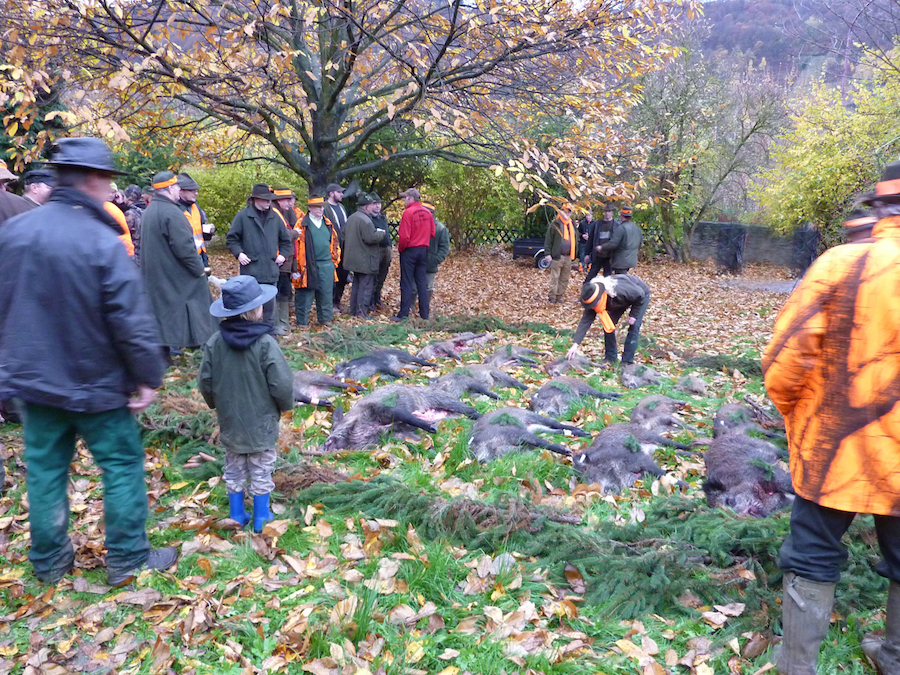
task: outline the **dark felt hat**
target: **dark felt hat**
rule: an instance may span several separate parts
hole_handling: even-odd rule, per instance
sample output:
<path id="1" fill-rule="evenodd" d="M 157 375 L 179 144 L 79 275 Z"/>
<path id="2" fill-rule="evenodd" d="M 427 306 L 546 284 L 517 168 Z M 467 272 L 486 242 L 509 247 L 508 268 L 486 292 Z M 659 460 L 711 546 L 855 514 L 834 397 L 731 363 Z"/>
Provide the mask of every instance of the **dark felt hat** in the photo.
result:
<path id="1" fill-rule="evenodd" d="M 269 186 L 265 184 L 255 184 L 252 189 L 251 194 L 251 198 L 258 199 L 265 199 L 272 200 L 277 199 Z"/>
<path id="2" fill-rule="evenodd" d="M 378 193 L 374 191 L 373 191 L 369 193 L 368 193 L 371 199 L 372 199 L 372 203 L 382 203 L 382 199 Z"/>
<path id="3" fill-rule="evenodd" d="M 70 166 L 91 169 L 107 173 L 122 175 L 126 173 L 115 168 L 112 153 L 107 145 L 101 139 L 89 137 L 77 137 L 58 139 L 51 160 L 47 163 L 56 166 Z"/>
<path id="4" fill-rule="evenodd" d="M 624 216 L 631 216 L 632 214 L 632 209 L 629 207 L 623 207 L 621 210 L 621 214 Z"/>
<path id="5" fill-rule="evenodd" d="M 372 195 L 361 191 L 357 197 L 357 205 L 362 206 L 377 203 L 378 200 L 373 199 Z"/>
<path id="6" fill-rule="evenodd" d="M 895 161 L 885 166 L 881 179 L 876 183 L 874 199 L 885 203 L 900 203 L 900 161 Z"/>
<path id="7" fill-rule="evenodd" d="M 272 299 L 277 293 L 277 289 L 274 285 L 259 284 L 254 277 L 247 275 L 239 275 L 227 280 L 221 287 L 221 297 L 212 303 L 209 310 L 211 315 L 221 318 L 236 316 L 260 306 Z"/>
<path id="8" fill-rule="evenodd" d="M 177 179 L 177 183 L 180 188 L 186 190 L 199 190 L 200 188 L 199 184 L 186 172 L 178 173 Z"/>
<path id="9" fill-rule="evenodd" d="M 339 192 L 343 193 L 345 188 L 336 183 L 332 183 L 327 185 L 325 192 L 326 196 L 332 192 Z"/>
<path id="10" fill-rule="evenodd" d="M 46 169 L 36 169 L 25 174 L 23 178 L 23 182 L 26 187 L 32 184 L 39 183 L 43 183 L 52 187 L 56 185 L 56 175 L 52 170 Z"/>

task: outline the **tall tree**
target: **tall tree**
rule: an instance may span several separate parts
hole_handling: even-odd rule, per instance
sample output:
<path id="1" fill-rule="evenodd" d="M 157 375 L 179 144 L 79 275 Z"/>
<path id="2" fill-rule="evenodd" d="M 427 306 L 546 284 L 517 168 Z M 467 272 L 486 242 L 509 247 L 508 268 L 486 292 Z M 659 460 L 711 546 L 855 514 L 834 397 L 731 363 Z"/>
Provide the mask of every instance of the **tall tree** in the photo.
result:
<path id="1" fill-rule="evenodd" d="M 694 25 L 682 36 L 680 55 L 660 70 L 644 77 L 643 99 L 634 111 L 631 121 L 656 142 L 649 158 L 645 193 L 658 220 L 660 241 L 671 256 L 684 262 L 691 259 L 691 238 L 699 222 L 714 212 L 740 213 L 746 206 L 750 176 L 766 160 L 769 143 L 784 121 L 783 89 L 763 70 L 733 64 L 726 59 L 706 59 L 698 52 L 699 35 Z"/>
<path id="2" fill-rule="evenodd" d="M 635 78 L 658 66 L 671 52 L 664 39 L 677 15 L 694 12 L 693 0 L 354 0 L 145 0 L 137 2 L 62 0 L 3 0 L 7 41 L 6 60 L 15 67 L 38 71 L 47 59 L 60 66 L 74 112 L 82 119 L 94 119 L 110 136 L 122 135 L 123 124 L 143 129 L 176 125 L 183 132 L 198 128 L 220 132 L 234 147 L 259 149 L 262 156 L 290 168 L 317 190 L 331 180 L 343 180 L 399 159 L 427 155 L 478 166 L 502 166 L 518 189 L 548 180 L 564 185 L 574 198 L 605 188 L 630 189 L 618 158 L 629 156 L 615 127 L 635 99 Z M 384 148 L 380 155 L 358 162 L 366 142 L 396 119 L 405 119 L 428 135 L 428 147 Z M 547 119 L 566 119 L 566 133 L 554 138 L 531 138 L 528 133 Z"/>

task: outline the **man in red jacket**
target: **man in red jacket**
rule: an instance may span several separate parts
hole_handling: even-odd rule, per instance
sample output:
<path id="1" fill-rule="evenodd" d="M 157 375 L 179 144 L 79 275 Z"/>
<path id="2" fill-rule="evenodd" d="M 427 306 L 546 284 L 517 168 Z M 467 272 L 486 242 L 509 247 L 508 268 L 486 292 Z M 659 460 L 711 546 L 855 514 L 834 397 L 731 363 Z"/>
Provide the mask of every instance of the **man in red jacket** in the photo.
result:
<path id="1" fill-rule="evenodd" d="M 400 194 L 406 206 L 402 216 L 398 232 L 398 249 L 400 253 L 401 277 L 401 304 L 399 314 L 390 320 L 397 322 L 408 318 L 414 296 L 417 291 L 420 315 L 424 320 L 429 318 L 429 303 L 426 274 L 427 270 L 428 250 L 431 238 L 435 236 L 435 223 L 432 213 L 420 203 L 420 194 L 417 189 L 411 188 Z"/>

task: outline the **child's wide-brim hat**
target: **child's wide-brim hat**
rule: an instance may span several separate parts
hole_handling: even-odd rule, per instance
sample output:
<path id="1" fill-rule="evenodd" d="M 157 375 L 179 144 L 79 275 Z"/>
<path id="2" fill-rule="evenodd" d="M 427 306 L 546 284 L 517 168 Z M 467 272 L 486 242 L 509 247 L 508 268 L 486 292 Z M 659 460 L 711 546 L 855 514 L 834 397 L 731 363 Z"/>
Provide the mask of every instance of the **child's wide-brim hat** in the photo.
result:
<path id="1" fill-rule="evenodd" d="M 247 275 L 240 275 L 227 280 L 221 287 L 222 296 L 212 303 L 209 310 L 211 315 L 218 318 L 224 318 L 236 316 L 260 306 L 274 298 L 277 293 L 277 289 L 274 285 L 260 284 L 254 277 Z"/>

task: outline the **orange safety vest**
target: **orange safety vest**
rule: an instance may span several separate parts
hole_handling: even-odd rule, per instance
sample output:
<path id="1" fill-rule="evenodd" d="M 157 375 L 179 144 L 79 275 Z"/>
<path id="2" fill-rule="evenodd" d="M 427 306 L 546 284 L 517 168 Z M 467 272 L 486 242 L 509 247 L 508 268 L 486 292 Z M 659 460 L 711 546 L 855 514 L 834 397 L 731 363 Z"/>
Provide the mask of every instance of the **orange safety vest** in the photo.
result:
<path id="1" fill-rule="evenodd" d="M 185 209 L 184 213 L 191 225 L 193 239 L 199 256 L 206 251 L 206 245 L 203 237 L 201 215 L 198 207 L 195 202 L 190 209 Z"/>
<path id="2" fill-rule="evenodd" d="M 565 227 L 560 232 L 564 241 L 570 242 L 570 260 L 576 260 L 576 240 L 574 228 L 571 218 L 570 218 L 561 212 L 557 215 Z"/>
<path id="3" fill-rule="evenodd" d="M 113 216 L 122 228 L 124 232 L 119 238 L 125 246 L 129 256 L 133 257 L 135 251 L 129 228 L 125 217 L 122 211 L 114 203 L 106 201 L 103 205 L 106 211 Z"/>

